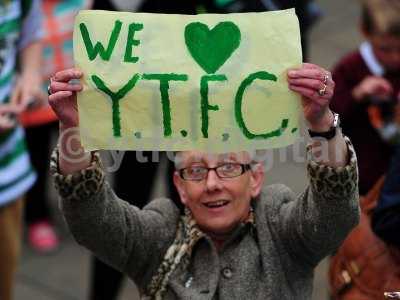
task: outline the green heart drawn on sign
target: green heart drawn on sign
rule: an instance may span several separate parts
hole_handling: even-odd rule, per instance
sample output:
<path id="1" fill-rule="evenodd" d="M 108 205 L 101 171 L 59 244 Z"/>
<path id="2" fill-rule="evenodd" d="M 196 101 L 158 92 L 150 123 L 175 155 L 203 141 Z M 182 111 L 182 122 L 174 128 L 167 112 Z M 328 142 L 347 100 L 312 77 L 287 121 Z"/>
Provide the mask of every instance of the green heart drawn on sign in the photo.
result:
<path id="1" fill-rule="evenodd" d="M 232 22 L 219 22 L 212 30 L 209 30 L 208 26 L 200 22 L 194 22 L 187 25 L 185 29 L 185 39 L 186 45 L 192 57 L 208 74 L 213 74 L 227 61 L 235 50 L 239 47 L 241 40 L 241 33 L 238 27 Z"/>

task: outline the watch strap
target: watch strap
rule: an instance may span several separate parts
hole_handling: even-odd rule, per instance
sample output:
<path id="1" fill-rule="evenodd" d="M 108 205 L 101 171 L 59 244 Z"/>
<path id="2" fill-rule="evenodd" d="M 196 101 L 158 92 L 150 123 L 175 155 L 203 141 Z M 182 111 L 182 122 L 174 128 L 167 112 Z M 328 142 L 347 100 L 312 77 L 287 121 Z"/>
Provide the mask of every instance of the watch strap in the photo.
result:
<path id="1" fill-rule="evenodd" d="M 337 131 L 337 127 L 331 127 L 328 131 L 322 132 L 316 132 L 309 129 L 308 131 L 311 138 L 319 137 L 323 138 L 327 140 L 330 140 L 336 136 Z"/>
<path id="2" fill-rule="evenodd" d="M 339 116 L 338 114 L 333 112 L 334 120 L 333 118 L 333 123 L 329 130 L 328 131 L 320 132 L 313 131 L 309 129 L 308 130 L 310 137 L 313 138 L 318 137 L 323 138 L 327 140 L 330 140 L 336 136 L 337 130 L 338 129 L 340 125 L 340 121 Z"/>

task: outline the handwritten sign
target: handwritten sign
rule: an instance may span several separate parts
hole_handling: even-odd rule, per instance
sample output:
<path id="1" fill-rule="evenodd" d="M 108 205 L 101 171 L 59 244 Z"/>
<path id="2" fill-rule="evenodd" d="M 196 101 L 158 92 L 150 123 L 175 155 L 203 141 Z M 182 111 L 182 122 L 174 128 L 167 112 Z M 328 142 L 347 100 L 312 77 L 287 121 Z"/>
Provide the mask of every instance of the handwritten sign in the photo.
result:
<path id="1" fill-rule="evenodd" d="M 293 143 L 298 135 L 298 123 L 299 101 L 298 96 L 287 89 L 286 70 L 302 63 L 298 22 L 293 10 L 273 12 L 219 15 L 215 14 L 191 16 L 97 11 L 81 11 L 75 20 L 74 37 L 74 55 L 76 66 L 84 72 L 83 84 L 85 89 L 78 96 L 78 104 L 82 142 L 86 150 L 105 149 L 134 150 L 189 150 L 194 149 L 217 152 L 221 152 L 267 148 L 283 146 Z"/>

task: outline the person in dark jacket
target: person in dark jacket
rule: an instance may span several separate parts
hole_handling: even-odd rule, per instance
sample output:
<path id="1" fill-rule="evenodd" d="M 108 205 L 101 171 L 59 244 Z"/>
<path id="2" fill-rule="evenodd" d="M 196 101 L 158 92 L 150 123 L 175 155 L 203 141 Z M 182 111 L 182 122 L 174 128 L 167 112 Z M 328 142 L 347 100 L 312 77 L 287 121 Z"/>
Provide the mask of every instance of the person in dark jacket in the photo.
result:
<path id="1" fill-rule="evenodd" d="M 390 244 L 400 247 L 400 169 L 400 144 L 399 144 L 391 161 L 389 169 L 386 175 L 384 184 L 376 207 L 373 214 L 372 225 L 373 230 L 381 239 Z"/>

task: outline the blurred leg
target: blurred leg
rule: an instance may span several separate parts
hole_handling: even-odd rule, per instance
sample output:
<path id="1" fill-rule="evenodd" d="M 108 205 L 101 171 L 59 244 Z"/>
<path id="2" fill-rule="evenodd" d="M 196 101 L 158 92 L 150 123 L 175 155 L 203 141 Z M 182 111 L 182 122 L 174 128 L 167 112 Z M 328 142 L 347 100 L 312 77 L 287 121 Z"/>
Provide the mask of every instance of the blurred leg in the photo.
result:
<path id="1" fill-rule="evenodd" d="M 25 218 L 29 225 L 37 221 L 50 218 L 49 202 L 47 198 L 46 187 L 46 181 L 48 173 L 48 166 L 49 152 L 51 134 L 53 130 L 57 128 L 58 123 L 53 123 L 44 125 L 26 128 L 26 140 L 32 163 L 38 175 L 37 181 L 27 193 L 26 198 Z"/>
<path id="2" fill-rule="evenodd" d="M 21 248 L 22 225 L 23 203 L 22 197 L 16 201 L 4 207 L 0 207 L 0 299 L 5 300 L 12 300 L 12 292 L 14 287 L 15 279 L 14 279 Z"/>
<path id="3" fill-rule="evenodd" d="M 37 172 L 38 176 L 36 183 L 31 188 L 26 195 L 26 199 L 25 218 L 28 225 L 28 238 L 29 244 L 32 248 L 40 253 L 46 253 L 51 252 L 57 249 L 59 244 L 58 237 L 51 222 L 50 205 L 50 199 L 48 199 L 47 194 L 48 163 L 49 155 L 50 141 L 52 132 L 57 129 L 58 124 L 53 122 L 48 124 L 32 127 L 26 129 L 26 139 L 31 159 L 32 164 Z"/>
<path id="4" fill-rule="evenodd" d="M 123 274 L 117 271 L 100 260 L 93 256 L 91 263 L 91 284 L 89 294 L 89 300 L 110 300 L 117 299 L 123 280 Z"/>

